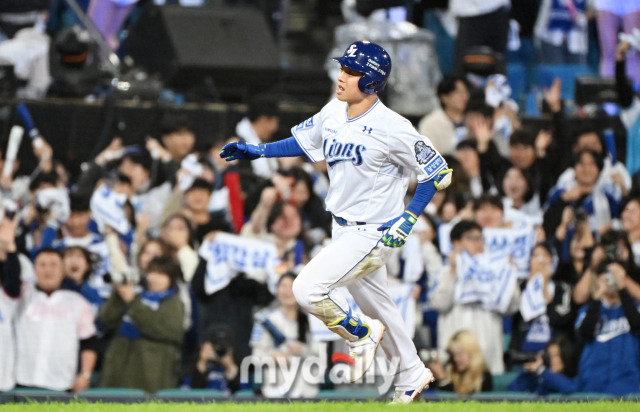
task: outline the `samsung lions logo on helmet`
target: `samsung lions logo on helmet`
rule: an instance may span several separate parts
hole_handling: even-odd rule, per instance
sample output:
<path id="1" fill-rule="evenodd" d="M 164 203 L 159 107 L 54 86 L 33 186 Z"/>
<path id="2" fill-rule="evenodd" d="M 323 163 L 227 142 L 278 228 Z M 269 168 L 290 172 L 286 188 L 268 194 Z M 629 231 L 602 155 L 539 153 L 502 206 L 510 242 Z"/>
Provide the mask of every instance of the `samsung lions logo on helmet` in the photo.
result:
<path id="1" fill-rule="evenodd" d="M 420 164 L 426 164 L 429 160 L 435 156 L 435 152 L 422 141 L 417 141 L 414 147 L 416 160 Z"/>
<path id="2" fill-rule="evenodd" d="M 345 55 L 348 57 L 355 57 L 355 54 L 357 50 L 357 46 L 354 44 L 353 44 L 346 50 Z"/>

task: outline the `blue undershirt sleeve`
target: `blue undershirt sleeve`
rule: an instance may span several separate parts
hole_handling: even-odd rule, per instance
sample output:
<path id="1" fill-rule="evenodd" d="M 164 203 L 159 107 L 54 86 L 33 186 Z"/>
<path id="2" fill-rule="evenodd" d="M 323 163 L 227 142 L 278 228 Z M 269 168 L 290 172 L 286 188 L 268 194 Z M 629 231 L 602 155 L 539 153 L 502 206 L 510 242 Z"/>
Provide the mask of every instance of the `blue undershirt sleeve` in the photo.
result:
<path id="1" fill-rule="evenodd" d="M 407 207 L 406 210 L 412 213 L 416 216 L 420 216 L 420 215 L 427 205 L 431 200 L 436 192 L 436 190 L 433 179 L 425 182 L 419 183 L 417 187 L 414 195 L 410 203 Z"/>
<path id="2" fill-rule="evenodd" d="M 276 157 L 293 157 L 302 156 L 306 154 L 293 136 L 279 141 L 265 144 L 264 156 L 269 158 Z"/>

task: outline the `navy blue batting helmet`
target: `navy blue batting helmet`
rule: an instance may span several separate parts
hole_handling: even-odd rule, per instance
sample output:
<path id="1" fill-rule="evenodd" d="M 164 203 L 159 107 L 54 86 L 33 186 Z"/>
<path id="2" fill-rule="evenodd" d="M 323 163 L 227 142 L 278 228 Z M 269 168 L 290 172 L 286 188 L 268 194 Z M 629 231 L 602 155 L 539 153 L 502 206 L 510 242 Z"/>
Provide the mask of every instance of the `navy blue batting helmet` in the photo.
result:
<path id="1" fill-rule="evenodd" d="M 372 94 L 383 90 L 389 76 L 391 69 L 391 60 L 389 55 L 380 45 L 366 41 L 357 41 L 349 46 L 341 57 L 337 57 L 331 58 L 343 66 L 364 74 L 358 83 L 359 89 L 366 94 Z"/>

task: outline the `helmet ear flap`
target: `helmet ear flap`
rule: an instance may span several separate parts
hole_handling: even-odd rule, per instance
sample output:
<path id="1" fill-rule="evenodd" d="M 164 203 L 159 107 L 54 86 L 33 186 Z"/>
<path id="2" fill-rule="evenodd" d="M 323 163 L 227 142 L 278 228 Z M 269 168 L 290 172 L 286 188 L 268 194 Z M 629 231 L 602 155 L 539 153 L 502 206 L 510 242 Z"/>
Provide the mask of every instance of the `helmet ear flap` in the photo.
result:
<path id="1" fill-rule="evenodd" d="M 371 78 L 372 76 L 367 73 L 365 73 L 361 78 L 358 83 L 359 89 L 364 93 L 369 95 L 375 93 L 377 84 L 379 82 Z"/>

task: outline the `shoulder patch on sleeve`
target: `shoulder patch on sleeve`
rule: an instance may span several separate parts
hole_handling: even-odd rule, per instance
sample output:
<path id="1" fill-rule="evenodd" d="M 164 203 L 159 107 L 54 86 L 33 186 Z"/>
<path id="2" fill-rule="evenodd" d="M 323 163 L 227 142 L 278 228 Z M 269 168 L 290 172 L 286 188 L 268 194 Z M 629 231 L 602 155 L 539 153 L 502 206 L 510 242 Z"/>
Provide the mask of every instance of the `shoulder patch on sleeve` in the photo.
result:
<path id="1" fill-rule="evenodd" d="M 436 155 L 438 156 L 433 157 L 424 168 L 428 175 L 428 179 L 430 179 L 434 177 L 436 173 L 442 169 L 446 166 L 446 162 L 445 161 L 442 157 L 441 155 Z"/>
<path id="2" fill-rule="evenodd" d="M 300 130 L 305 129 L 311 127 L 313 127 L 314 123 L 314 119 L 313 116 L 302 122 L 296 126 L 295 130 Z"/>
<path id="3" fill-rule="evenodd" d="M 423 141 L 417 141 L 414 146 L 415 156 L 417 162 L 422 165 L 427 163 L 431 159 L 435 156 L 436 152 L 431 148 Z"/>

